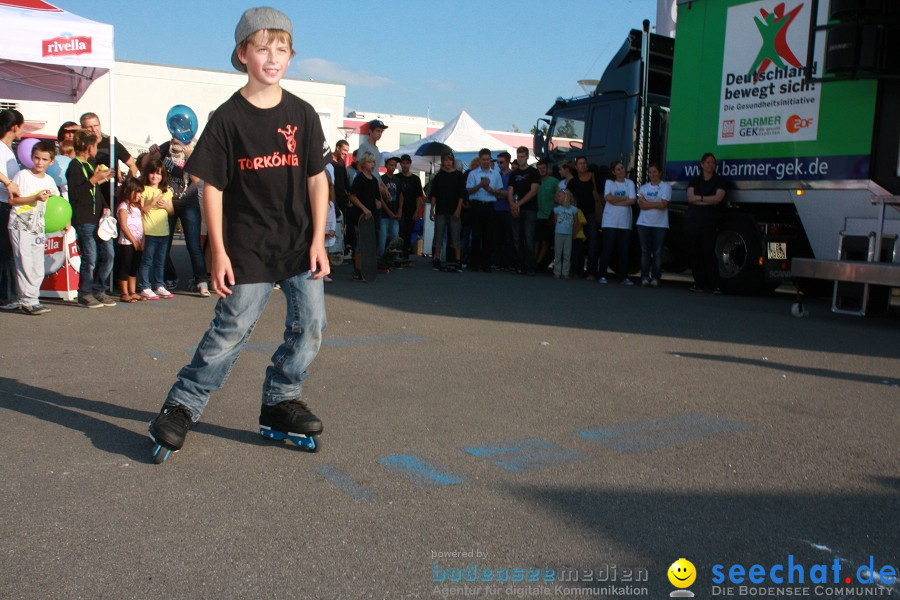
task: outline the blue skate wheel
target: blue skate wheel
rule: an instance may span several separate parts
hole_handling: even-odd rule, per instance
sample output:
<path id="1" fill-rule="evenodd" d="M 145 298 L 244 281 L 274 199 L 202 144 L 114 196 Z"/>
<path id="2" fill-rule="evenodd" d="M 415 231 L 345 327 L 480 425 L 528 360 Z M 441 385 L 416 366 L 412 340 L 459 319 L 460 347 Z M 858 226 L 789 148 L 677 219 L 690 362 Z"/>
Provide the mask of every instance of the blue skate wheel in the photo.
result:
<path id="1" fill-rule="evenodd" d="M 297 446 L 307 451 L 314 453 L 319 452 L 321 444 L 319 434 L 313 435 L 290 435 L 289 440 Z"/>
<path id="2" fill-rule="evenodd" d="M 173 451 L 165 447 L 160 444 L 156 444 L 154 447 L 152 456 L 154 464 L 161 464 L 167 460 Z"/>
<path id="3" fill-rule="evenodd" d="M 272 430 L 271 428 L 260 426 L 260 434 L 262 437 L 276 441 L 282 441 L 288 437 L 288 435 L 280 431 Z"/>

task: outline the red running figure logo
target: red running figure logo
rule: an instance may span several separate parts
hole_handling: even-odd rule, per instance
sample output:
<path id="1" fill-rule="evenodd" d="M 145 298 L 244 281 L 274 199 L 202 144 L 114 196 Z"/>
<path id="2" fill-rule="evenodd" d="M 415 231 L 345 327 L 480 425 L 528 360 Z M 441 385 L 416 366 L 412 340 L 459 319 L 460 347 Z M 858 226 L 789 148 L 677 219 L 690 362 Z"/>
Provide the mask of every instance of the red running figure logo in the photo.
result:
<path id="1" fill-rule="evenodd" d="M 280 128 L 277 131 L 285 137 L 288 151 L 293 153 L 296 149 L 295 133 L 297 132 L 299 126 L 292 126 L 288 123 L 285 130 Z"/>
<path id="2" fill-rule="evenodd" d="M 762 46 L 749 72 L 755 74 L 757 81 L 770 64 L 774 64 L 776 68 L 785 69 L 790 65 L 799 69 L 803 67 L 788 45 L 787 40 L 787 30 L 803 7 L 802 3 L 798 5 L 789 12 L 785 14 L 785 3 L 783 2 L 775 7 L 774 11 L 770 13 L 761 7 L 760 12 L 762 18 L 753 17 L 763 41 Z"/>

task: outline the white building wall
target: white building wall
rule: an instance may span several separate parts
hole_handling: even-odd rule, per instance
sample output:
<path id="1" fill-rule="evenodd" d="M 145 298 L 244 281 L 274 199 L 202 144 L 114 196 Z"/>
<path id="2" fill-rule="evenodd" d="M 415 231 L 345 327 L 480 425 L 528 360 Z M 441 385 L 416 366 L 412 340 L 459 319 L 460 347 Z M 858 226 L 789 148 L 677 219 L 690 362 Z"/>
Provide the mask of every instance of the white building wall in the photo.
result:
<path id="1" fill-rule="evenodd" d="M 189 106 L 197 114 L 201 132 L 206 123 L 209 112 L 219 106 L 248 81 L 245 74 L 120 61 L 115 64 L 114 78 L 115 134 L 121 141 L 144 147 L 170 139 L 166 124 L 166 115 L 171 107 L 178 104 Z M 36 102 L 16 102 L 27 121 L 44 124 L 35 132 L 55 136 L 60 125 L 69 120 L 77 122 L 80 115 L 86 112 L 98 113 L 105 133 L 110 131 L 109 74 L 96 80 L 77 104 L 67 104 Z M 284 79 L 281 85 L 287 90 L 310 103 L 316 110 L 322 120 L 326 138 L 331 145 L 344 136 L 337 128 L 342 125 L 346 88 L 343 84 Z"/>

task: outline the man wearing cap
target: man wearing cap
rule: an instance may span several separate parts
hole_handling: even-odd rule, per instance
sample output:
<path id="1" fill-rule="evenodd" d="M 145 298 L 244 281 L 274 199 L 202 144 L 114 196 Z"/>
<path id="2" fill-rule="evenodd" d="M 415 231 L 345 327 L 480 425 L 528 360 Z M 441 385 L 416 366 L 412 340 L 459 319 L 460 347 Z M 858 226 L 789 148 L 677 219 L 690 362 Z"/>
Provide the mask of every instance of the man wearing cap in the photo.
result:
<path id="1" fill-rule="evenodd" d="M 385 199 L 389 199 L 389 193 L 381 179 L 380 171 L 384 166 L 384 160 L 377 146 L 378 141 L 382 138 L 384 130 L 388 128 L 380 119 L 373 119 L 368 123 L 369 133 L 367 138 L 360 142 L 360 146 L 357 150 L 357 156 L 362 156 L 363 153 L 368 152 L 372 153 L 375 157 L 376 162 L 375 167 L 372 172 L 378 182 L 382 197 Z"/>

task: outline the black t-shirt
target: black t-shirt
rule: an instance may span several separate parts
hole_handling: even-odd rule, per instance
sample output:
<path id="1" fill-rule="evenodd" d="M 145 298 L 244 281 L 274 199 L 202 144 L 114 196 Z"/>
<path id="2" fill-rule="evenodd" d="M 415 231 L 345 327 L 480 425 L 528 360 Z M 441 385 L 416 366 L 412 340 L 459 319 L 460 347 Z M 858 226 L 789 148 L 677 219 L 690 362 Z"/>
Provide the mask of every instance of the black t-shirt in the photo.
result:
<path id="1" fill-rule="evenodd" d="M 72 218 L 72 225 L 93 224 L 98 223 L 104 209 L 108 207 L 105 197 L 100 191 L 98 186 L 91 184 L 89 180 L 94 171 L 94 167 L 90 163 L 84 164 L 77 159 L 73 159 L 67 168 L 66 175 L 68 194 L 73 213 Z"/>
<path id="2" fill-rule="evenodd" d="M 595 199 L 593 193 L 595 186 L 593 177 L 587 181 L 581 181 L 577 175 L 570 179 L 567 185 L 567 190 L 570 191 L 576 200 L 577 208 L 581 210 L 586 218 L 595 214 Z"/>
<path id="3" fill-rule="evenodd" d="M 387 204 L 391 211 L 396 215 L 399 208 L 399 182 L 396 175 L 388 175 L 384 174 L 380 176 L 383 184 L 384 184 L 390 195 L 391 199 Z M 382 217 L 388 218 L 387 213 L 382 210 L 381 213 Z"/>
<path id="4" fill-rule="evenodd" d="M 342 209 L 347 207 L 349 203 L 349 194 L 350 184 L 347 169 L 343 162 L 335 161 L 332 157 L 331 161 L 334 171 L 334 181 L 335 203 L 338 207 Z"/>
<path id="5" fill-rule="evenodd" d="M 513 193 L 518 199 L 522 199 L 530 192 L 532 184 L 536 184 L 540 185 L 540 176 L 538 170 L 534 167 L 529 166 L 524 170 L 520 168 L 510 172 L 509 186 L 513 188 Z M 526 204 L 521 206 L 521 210 L 526 211 L 537 212 L 538 206 L 536 194 Z"/>
<path id="6" fill-rule="evenodd" d="M 463 174 L 459 171 L 448 171 L 441 170 L 434 177 L 431 182 L 430 197 L 435 204 L 435 213 L 445 215 L 449 214 L 452 215 L 456 211 L 460 198 L 463 198 L 465 193 L 465 180 Z"/>
<path id="7" fill-rule="evenodd" d="M 395 176 L 398 181 L 400 193 L 402 193 L 404 198 L 403 211 L 404 218 L 414 218 L 418 199 L 424 195 L 420 179 L 416 174 L 404 175 L 401 173 Z"/>
<path id="8" fill-rule="evenodd" d="M 689 183 L 689 187 L 694 187 L 694 193 L 701 196 L 714 196 L 719 188 L 727 191 L 727 183 L 714 173 L 710 180 L 705 180 L 702 175 L 692 178 Z M 717 219 L 721 213 L 721 203 L 714 205 L 689 205 L 688 210 L 688 214 L 695 218 L 700 218 Z"/>
<path id="9" fill-rule="evenodd" d="M 98 148 L 96 156 L 93 162 L 96 165 L 104 165 L 111 168 L 110 161 L 110 136 L 103 136 L 103 138 L 98 144 Z M 115 154 L 116 162 L 126 163 L 131 159 L 131 155 L 123 145 L 117 140 L 115 140 Z"/>
<path id="10" fill-rule="evenodd" d="M 190 183 L 189 177 L 182 167 L 175 162 L 170 155 L 171 142 L 167 141 L 157 147 L 162 161 L 167 172 L 167 181 L 169 189 L 173 191 L 173 205 L 177 207 L 184 206 L 183 197 L 187 188 Z"/>
<path id="11" fill-rule="evenodd" d="M 119 168 L 113 168 L 110 164 L 110 136 L 104 136 L 98 144 L 97 154 L 92 161 L 95 166 L 104 165 L 112 169 L 116 179 L 118 180 Z M 127 150 L 118 140 L 115 140 L 115 159 L 118 166 L 119 162 L 125 163 L 132 157 Z M 110 203 L 110 183 L 107 182 L 97 187 L 109 205 Z"/>
<path id="12" fill-rule="evenodd" d="M 357 200 L 370 211 L 374 214 L 376 211 L 376 202 L 380 197 L 380 190 L 377 179 L 373 176 L 371 178 L 367 177 L 361 172 L 354 179 L 351 188 L 351 195 L 356 196 Z"/>
<path id="13" fill-rule="evenodd" d="M 184 169 L 223 192 L 223 240 L 238 284 L 277 281 L 309 270 L 309 250 L 312 238 L 312 214 L 307 192 L 307 179 L 323 171 L 330 154 L 317 114 L 310 104 L 283 90 L 282 99 L 275 107 L 264 109 L 253 106 L 238 91 L 216 110 Z"/>

